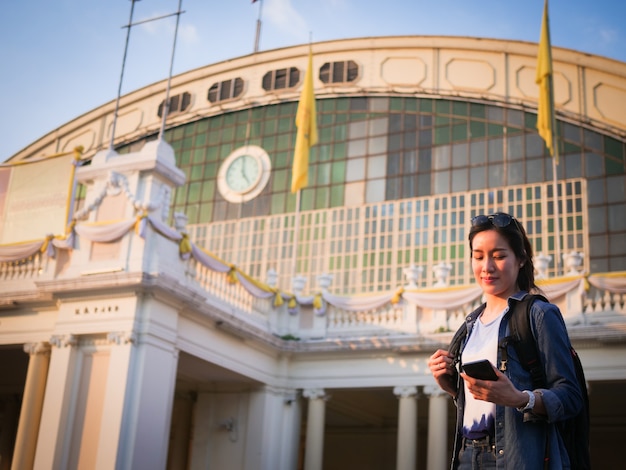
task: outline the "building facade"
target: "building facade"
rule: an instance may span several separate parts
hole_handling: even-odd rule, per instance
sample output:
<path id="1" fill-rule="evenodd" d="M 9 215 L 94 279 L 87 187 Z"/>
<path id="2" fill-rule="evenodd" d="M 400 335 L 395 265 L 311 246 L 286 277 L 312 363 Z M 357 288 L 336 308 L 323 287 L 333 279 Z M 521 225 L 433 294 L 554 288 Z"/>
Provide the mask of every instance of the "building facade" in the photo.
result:
<path id="1" fill-rule="evenodd" d="M 69 230 L 0 246 L 0 354 L 5 365 L 0 455 L 15 468 L 204 468 L 226 469 L 444 468 L 449 461 L 453 403 L 438 391 L 425 364 L 431 353 L 446 344 L 466 314 L 481 302 L 471 277 L 467 237 L 471 216 L 499 211 L 511 212 L 523 222 L 532 242 L 542 289 L 561 307 L 586 369 L 592 401 L 592 457 L 596 466 L 615 466 L 610 451 L 626 426 L 626 409 L 618 398 L 625 389 L 626 199 L 626 64 L 569 50 L 553 49 L 559 155 L 557 173 L 536 129 L 537 87 L 534 82 L 537 45 L 512 41 L 443 37 L 379 37 L 313 44 L 319 142 L 311 151 L 308 186 L 302 190 L 299 209 L 290 190 L 296 107 L 307 64 L 308 45 L 267 51 L 204 67 L 173 77 L 169 103 L 165 105 L 165 81 L 123 96 L 114 126 L 114 102 L 97 108 L 38 140 L 8 160 L 11 164 L 82 148 L 82 165 L 76 169 L 77 193 Z M 164 112 L 166 132 L 159 134 Z"/>

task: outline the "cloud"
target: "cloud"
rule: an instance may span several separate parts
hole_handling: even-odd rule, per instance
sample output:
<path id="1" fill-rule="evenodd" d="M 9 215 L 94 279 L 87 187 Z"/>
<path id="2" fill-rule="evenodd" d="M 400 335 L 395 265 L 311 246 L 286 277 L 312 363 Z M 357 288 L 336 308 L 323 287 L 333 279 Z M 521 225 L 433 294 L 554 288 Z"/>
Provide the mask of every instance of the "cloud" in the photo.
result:
<path id="1" fill-rule="evenodd" d="M 619 32 L 613 29 L 601 29 L 597 32 L 603 44 L 610 45 L 615 44 L 619 39 Z"/>
<path id="2" fill-rule="evenodd" d="M 142 32 L 152 36 L 164 36 L 173 38 L 174 31 L 176 26 L 176 16 L 170 16 L 168 17 L 146 22 L 138 26 Z M 199 36 L 197 28 L 184 20 L 190 20 L 183 13 L 180 17 L 177 39 L 186 44 L 193 44 L 198 42 Z M 135 21 L 136 22 L 144 21 L 169 15 L 173 12 L 164 13 L 156 11 L 148 17 Z"/>
<path id="3" fill-rule="evenodd" d="M 265 0 L 263 7 L 263 19 L 282 32 L 300 40 L 308 40 L 308 27 L 306 22 L 302 16 L 296 11 L 292 4 L 291 0 Z"/>

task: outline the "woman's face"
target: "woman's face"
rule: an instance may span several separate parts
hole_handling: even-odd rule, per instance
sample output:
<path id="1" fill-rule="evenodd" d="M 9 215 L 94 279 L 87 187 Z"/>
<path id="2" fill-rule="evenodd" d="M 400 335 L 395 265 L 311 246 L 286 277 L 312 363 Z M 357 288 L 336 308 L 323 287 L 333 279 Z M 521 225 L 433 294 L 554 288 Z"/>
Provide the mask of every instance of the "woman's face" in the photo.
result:
<path id="1" fill-rule="evenodd" d="M 495 230 L 484 230 L 475 235 L 472 242 L 472 267 L 475 278 L 485 294 L 503 298 L 507 298 L 518 291 L 517 278 L 522 262 L 517 258 L 506 239 Z"/>

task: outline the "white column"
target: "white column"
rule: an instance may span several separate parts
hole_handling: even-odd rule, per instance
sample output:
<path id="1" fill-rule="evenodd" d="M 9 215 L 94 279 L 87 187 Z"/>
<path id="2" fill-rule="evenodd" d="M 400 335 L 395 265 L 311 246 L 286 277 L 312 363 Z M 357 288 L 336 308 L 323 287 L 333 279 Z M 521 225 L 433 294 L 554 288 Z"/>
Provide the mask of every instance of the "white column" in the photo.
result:
<path id="1" fill-rule="evenodd" d="M 135 337 L 129 332 L 113 332 L 107 334 L 107 341 L 111 344 L 107 377 L 103 403 L 103 407 L 96 462 L 96 469 L 106 469 L 115 468 L 120 442 L 125 397 L 126 395 L 132 346 Z"/>
<path id="2" fill-rule="evenodd" d="M 417 388 L 414 386 L 402 386 L 400 387 L 395 387 L 393 391 L 395 395 L 399 397 L 398 430 L 397 445 L 397 457 L 396 470 L 415 470 L 416 466 L 417 428 Z"/>
<path id="3" fill-rule="evenodd" d="M 304 389 L 303 396 L 308 399 L 308 408 L 305 455 L 304 470 L 322 470 L 323 466 L 323 453 L 325 417 L 325 405 L 326 395 L 324 389 Z"/>
<path id="4" fill-rule="evenodd" d="M 115 468 L 143 469 L 158 470 L 166 467 L 171 418 L 178 360 L 178 351 L 172 342 L 154 335 L 145 334 L 139 336 L 132 350 L 126 388 L 118 454 Z"/>
<path id="5" fill-rule="evenodd" d="M 424 393 L 429 396 L 428 435 L 428 439 L 427 470 L 443 470 L 449 466 L 449 461 L 447 453 L 448 419 L 448 394 L 435 385 L 429 385 L 424 387 Z"/>
<path id="6" fill-rule="evenodd" d="M 44 396 L 50 359 L 50 345 L 46 343 L 29 343 L 24 345 L 24 351 L 30 355 L 28 368 L 17 432 L 11 469 L 14 470 L 29 469 L 33 467 L 38 434 L 43 406 Z"/>
<path id="7" fill-rule="evenodd" d="M 295 390 L 270 387 L 266 385 L 250 393 L 247 422 L 247 429 L 241 429 L 241 434 L 245 433 L 244 470 L 289 470 L 297 467 L 297 451 L 299 442 L 300 426 L 299 414 L 295 400 Z"/>
<path id="8" fill-rule="evenodd" d="M 69 412 L 71 400 L 74 396 L 74 375 L 77 338 L 72 335 L 53 335 L 49 341 L 52 347 L 39 429 L 33 469 L 38 470 L 62 469 L 67 466 L 69 440 L 71 436 L 69 430 Z"/>

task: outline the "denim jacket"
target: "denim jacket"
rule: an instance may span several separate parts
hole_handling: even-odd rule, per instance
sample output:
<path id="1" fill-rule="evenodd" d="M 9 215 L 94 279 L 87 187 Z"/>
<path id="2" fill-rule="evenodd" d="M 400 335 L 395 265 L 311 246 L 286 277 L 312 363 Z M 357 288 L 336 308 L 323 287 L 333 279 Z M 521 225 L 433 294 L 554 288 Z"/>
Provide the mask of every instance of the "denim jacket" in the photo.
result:
<path id="1" fill-rule="evenodd" d="M 530 314 L 532 335 L 536 338 L 541 361 L 545 372 L 546 388 L 540 390 L 548 417 L 539 418 L 533 415 L 526 417 L 515 408 L 497 405 L 495 420 L 495 446 L 496 464 L 498 469 L 530 469 L 534 470 L 543 468 L 546 445 L 549 444 L 549 469 L 566 469 L 570 467 L 566 451 L 554 423 L 575 416 L 584 404 L 570 353 L 570 342 L 561 313 L 557 306 L 537 299 L 531 306 Z M 508 359 L 504 373 L 518 390 L 533 390 L 531 375 L 523 368 L 513 345 L 509 344 L 507 348 Z M 457 419 L 452 469 L 458 465 L 458 456 L 462 443 L 462 426 L 465 401 L 462 380 L 459 375 L 457 386 Z M 499 330 L 499 341 L 509 336 L 508 322 L 516 303 L 523 299 L 527 293 L 520 291 L 508 299 L 509 310 L 502 319 Z M 470 314 L 466 319 L 468 335 L 461 349 L 463 349 L 472 331 L 472 326 L 484 309 L 483 305 Z M 501 365 L 501 349 L 498 347 L 498 369 Z"/>

